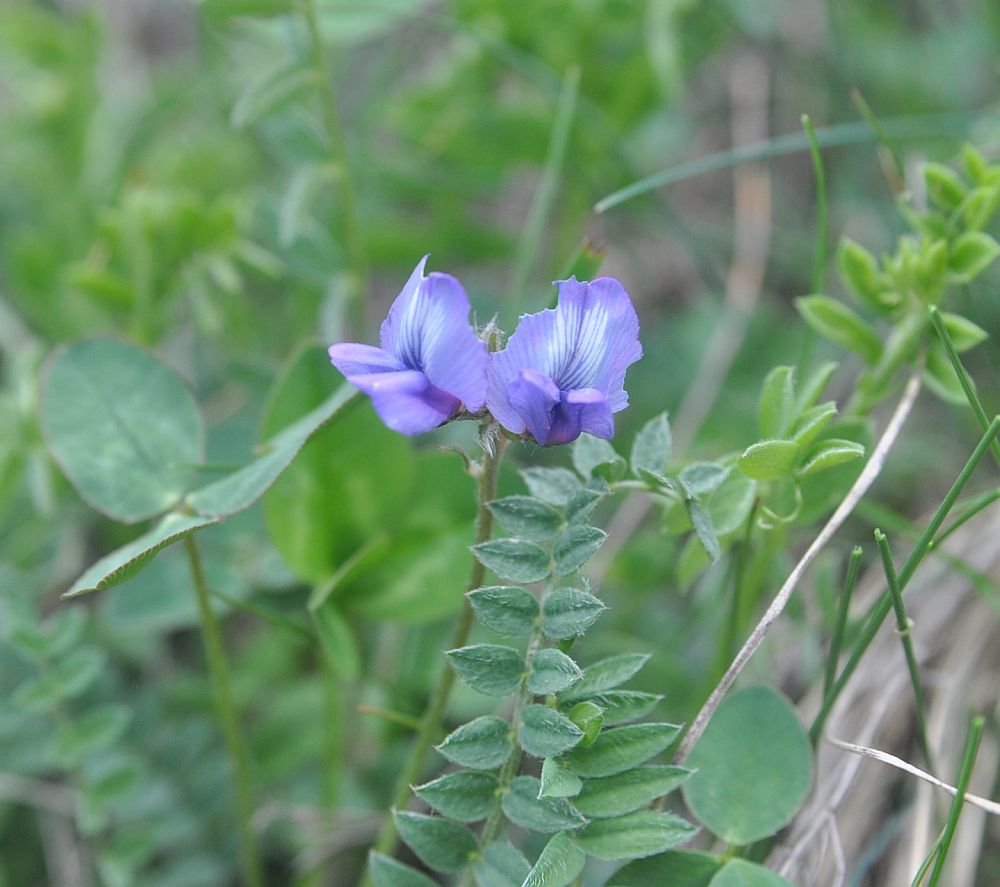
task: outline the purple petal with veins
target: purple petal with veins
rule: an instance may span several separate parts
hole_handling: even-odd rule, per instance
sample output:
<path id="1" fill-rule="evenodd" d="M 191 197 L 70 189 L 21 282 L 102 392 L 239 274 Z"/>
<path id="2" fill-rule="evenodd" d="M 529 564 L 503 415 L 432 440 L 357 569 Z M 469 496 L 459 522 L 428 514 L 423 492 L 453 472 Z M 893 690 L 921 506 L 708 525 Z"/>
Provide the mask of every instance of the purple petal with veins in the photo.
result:
<path id="1" fill-rule="evenodd" d="M 357 343 L 338 343 L 329 348 L 330 361 L 357 387 L 371 397 L 376 410 L 389 428 L 410 435 L 430 430 L 455 415 L 463 404 L 471 412 L 478 412 L 485 402 L 486 390 L 487 349 L 469 324 L 470 303 L 462 285 L 452 276 L 435 272 L 424 278 L 425 256 L 415 269 L 392 306 L 380 330 L 380 348 Z"/>
<path id="2" fill-rule="evenodd" d="M 612 414 L 625 408 L 629 401 L 623 385 L 626 369 L 643 355 L 638 338 L 638 319 L 628 294 L 617 280 L 605 277 L 589 283 L 572 279 L 560 282 L 558 307 L 523 317 L 504 350 L 490 355 L 487 407 L 501 425 L 516 435 L 528 431 L 540 445 L 570 442 L 582 432 L 609 439 L 614 433 Z M 559 393 L 558 401 L 550 397 L 547 416 L 538 416 L 543 400 L 526 386 L 538 383 L 538 375 L 546 378 Z"/>

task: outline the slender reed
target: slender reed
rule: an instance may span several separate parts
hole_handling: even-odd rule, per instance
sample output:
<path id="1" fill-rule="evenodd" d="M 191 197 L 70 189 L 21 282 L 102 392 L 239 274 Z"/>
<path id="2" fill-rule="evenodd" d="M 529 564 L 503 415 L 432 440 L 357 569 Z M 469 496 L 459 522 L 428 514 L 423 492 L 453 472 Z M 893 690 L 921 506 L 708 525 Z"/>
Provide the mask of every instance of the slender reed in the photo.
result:
<path id="1" fill-rule="evenodd" d="M 252 823 L 253 813 L 253 796 L 248 755 L 243 741 L 232 691 L 230 672 L 225 655 L 221 630 L 211 605 L 211 592 L 206 579 L 199 549 L 192 535 L 187 535 L 184 541 L 197 600 L 203 640 L 218 718 L 233 767 L 236 802 L 242 844 L 241 851 L 243 872 L 247 887 L 263 887 L 264 882 L 258 846 Z"/>

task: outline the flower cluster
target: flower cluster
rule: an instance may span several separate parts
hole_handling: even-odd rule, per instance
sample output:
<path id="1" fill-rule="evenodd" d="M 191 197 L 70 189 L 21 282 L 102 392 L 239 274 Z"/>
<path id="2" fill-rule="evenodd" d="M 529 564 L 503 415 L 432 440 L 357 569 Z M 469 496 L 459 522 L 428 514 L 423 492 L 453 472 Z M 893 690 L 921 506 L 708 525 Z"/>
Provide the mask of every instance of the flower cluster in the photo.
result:
<path id="1" fill-rule="evenodd" d="M 624 387 L 625 370 L 642 356 L 637 317 L 626 289 L 612 277 L 582 283 L 574 277 L 559 283 L 558 307 L 523 316 L 503 350 L 490 354 L 469 323 L 470 303 L 459 280 L 437 271 L 425 276 L 426 256 L 417 266 L 391 308 L 380 329 L 380 347 L 354 343 L 337 343 L 328 350 L 332 362 L 352 384 L 371 397 L 375 410 L 389 428 L 409 436 L 431 430 L 464 411 L 475 415 L 485 408 L 503 428 L 515 435 L 528 435 L 541 446 L 569 443 L 583 432 L 609 440 L 614 434 L 613 415 L 629 404 Z"/>

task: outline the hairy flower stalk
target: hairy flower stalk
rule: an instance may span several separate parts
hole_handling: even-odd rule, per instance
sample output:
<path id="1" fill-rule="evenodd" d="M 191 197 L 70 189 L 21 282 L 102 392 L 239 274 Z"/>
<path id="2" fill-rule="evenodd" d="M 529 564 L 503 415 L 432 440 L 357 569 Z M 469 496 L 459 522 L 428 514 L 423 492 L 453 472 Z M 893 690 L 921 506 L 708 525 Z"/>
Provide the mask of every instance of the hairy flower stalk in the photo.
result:
<path id="1" fill-rule="evenodd" d="M 403 809 L 412 795 L 411 787 L 420 778 L 428 753 L 440 733 L 444 713 L 455 679 L 455 672 L 444 662 L 436 687 L 429 700 L 412 750 L 398 781 L 391 803 L 391 809 Z M 491 424 L 482 427 L 482 440 L 494 442 L 486 447 L 481 462 L 473 463 L 472 470 L 477 482 L 476 544 L 487 541 L 492 534 L 493 514 L 487 506 L 496 496 L 499 467 L 508 440 L 501 435 L 494 437 L 496 426 Z M 398 836 L 394 820 L 388 816 L 373 846 L 374 851 L 390 855 L 394 852 L 398 843 Z M 451 648 L 461 647 L 466 643 L 473 621 L 473 611 L 466 596 L 451 642 Z M 469 592 L 481 586 L 485 577 L 485 566 L 474 558 L 468 586 Z M 369 887 L 372 883 L 370 876 L 364 880 L 365 887 Z"/>

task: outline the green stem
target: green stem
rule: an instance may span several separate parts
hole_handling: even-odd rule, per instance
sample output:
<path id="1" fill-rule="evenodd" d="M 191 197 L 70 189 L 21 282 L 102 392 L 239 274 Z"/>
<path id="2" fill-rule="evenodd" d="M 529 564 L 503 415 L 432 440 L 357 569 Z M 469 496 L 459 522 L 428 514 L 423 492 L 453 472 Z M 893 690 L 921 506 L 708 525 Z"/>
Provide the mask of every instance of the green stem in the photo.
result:
<path id="1" fill-rule="evenodd" d="M 940 846 L 936 856 L 934 866 L 930 876 L 929 887 L 937 887 L 950 847 L 964 803 L 966 791 L 970 780 L 984 726 L 984 720 L 981 716 L 973 719 L 956 788 L 956 793 L 949 812 L 948 820 L 941 838 Z"/>
<path id="2" fill-rule="evenodd" d="M 409 758 L 399 778 L 391 803 L 392 810 L 404 808 L 412 793 L 411 786 L 419 780 L 428 754 L 440 731 L 444 713 L 455 678 L 454 672 L 446 663 L 429 700 Z M 483 461 L 476 466 L 477 494 L 476 544 L 487 541 L 492 533 L 493 518 L 487 504 L 495 498 L 500 463 L 507 440 L 502 436 L 496 436 L 493 451 L 485 453 Z M 391 856 L 399 842 L 393 816 L 388 816 L 373 845 L 374 851 Z M 465 646 L 473 621 L 473 611 L 466 597 L 448 649 Z M 485 568 L 478 560 L 474 560 L 468 586 L 470 591 L 481 586 L 485 577 Z M 364 887 L 372 887 L 370 873 L 363 882 Z M 484 429 L 484 439 L 491 439 L 488 430 Z"/>
<path id="3" fill-rule="evenodd" d="M 928 738 L 926 719 L 926 699 L 913 646 L 911 633 L 912 623 L 906 616 L 904 604 L 887 537 L 880 529 L 876 529 L 874 535 L 879 549 L 897 623 L 897 627 L 907 664 L 915 699 L 918 728 L 918 737 L 928 770 L 933 774 L 936 770 Z"/>
<path id="4" fill-rule="evenodd" d="M 823 293 L 827 260 L 827 237 L 826 186 L 825 171 L 820 147 L 810 116 L 803 114 L 801 120 L 808 139 L 816 183 L 817 213 L 817 230 L 810 292 L 815 293 Z"/>
<path id="5" fill-rule="evenodd" d="M 360 331 L 364 325 L 365 293 L 368 272 L 366 255 L 361 231 L 348 148 L 340 115 L 338 98 L 334 87 L 330 62 L 322 39 L 314 0 L 303 0 L 299 7 L 307 31 L 310 55 L 318 77 L 322 100 L 321 105 L 322 122 L 329 142 L 340 191 L 342 236 L 350 272 L 346 279 L 346 290 L 355 328 Z"/>
<path id="6" fill-rule="evenodd" d="M 846 628 L 850 602 L 858 578 L 863 550 L 860 546 L 855 546 L 851 553 L 844 585 L 838 606 L 838 612 L 831 640 L 824 677 L 823 697 L 828 694 L 836 674 L 836 667 L 840 653 Z"/>
<path id="7" fill-rule="evenodd" d="M 253 802 L 248 756 L 242 738 L 232 691 L 230 674 L 225 655 L 221 630 L 211 605 L 211 594 L 204 572 L 199 550 L 192 535 L 187 535 L 184 540 L 198 606 L 203 640 L 218 718 L 233 767 L 237 810 L 242 842 L 242 864 L 247 887 L 263 887 L 264 882 L 258 847 L 252 824 Z"/>
<path id="8" fill-rule="evenodd" d="M 996 416 L 992 421 L 954 483 L 935 513 L 898 575 L 899 589 L 904 590 L 921 562 L 931 549 L 935 535 L 969 479 L 1000 430 L 1000 416 Z M 824 699 L 821 708 L 814 721 L 810 732 L 812 740 L 816 742 L 837 699 L 873 640 L 886 616 L 892 608 L 891 594 L 887 593 L 876 605 L 843 670 Z"/>
<path id="9" fill-rule="evenodd" d="M 760 501 L 755 499 L 746 522 L 742 541 L 737 552 L 733 572 L 733 588 L 729 618 L 725 626 L 719 651 L 715 680 L 724 674 L 738 647 L 739 640 L 743 635 L 747 612 L 750 608 L 745 582 L 750 553 L 753 529 Z"/>
<path id="10" fill-rule="evenodd" d="M 936 306 L 931 306 L 929 312 L 931 323 L 944 347 L 966 397 L 981 427 L 985 431 L 989 424 L 989 419 L 975 390 L 972 380 L 961 361 L 958 353 Z M 1000 442 L 993 441 L 991 448 L 996 463 L 1000 467 Z"/>
<path id="11" fill-rule="evenodd" d="M 498 791 L 501 797 L 509 790 L 512 781 L 519 771 L 523 754 L 520 745 L 516 743 L 513 752 L 498 774 Z M 498 806 L 488 818 L 480 835 L 479 844 L 480 851 L 484 850 L 498 835 L 504 820 L 503 808 Z M 524 684 L 515 698 L 511 719 L 516 733 L 522 708 L 534 697 Z M 529 638 L 525 658 L 525 672 L 530 671 L 532 661 L 542 642 L 542 634 L 537 629 Z M 472 884 L 472 866 L 466 872 L 464 883 Z"/>

